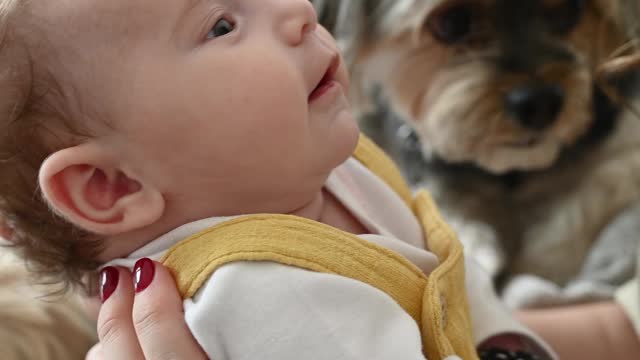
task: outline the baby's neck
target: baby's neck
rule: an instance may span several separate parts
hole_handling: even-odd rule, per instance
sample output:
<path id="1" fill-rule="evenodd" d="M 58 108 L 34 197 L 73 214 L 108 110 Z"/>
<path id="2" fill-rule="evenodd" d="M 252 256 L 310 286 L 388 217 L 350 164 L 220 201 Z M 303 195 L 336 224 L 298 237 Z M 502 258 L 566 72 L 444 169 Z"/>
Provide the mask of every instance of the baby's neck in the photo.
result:
<path id="1" fill-rule="evenodd" d="M 362 234 L 368 231 L 360 222 L 338 199 L 324 188 L 316 197 L 315 199 L 306 206 L 291 214 L 296 215 L 320 222 L 354 234 Z"/>
<path id="2" fill-rule="evenodd" d="M 317 193 L 315 197 L 312 198 L 312 200 L 303 206 L 289 213 L 289 215 L 293 215 L 303 217 L 311 220 L 320 221 L 326 202 L 325 200 L 326 194 L 324 189 Z"/>
<path id="3" fill-rule="evenodd" d="M 367 232 L 366 228 L 329 192 L 323 188 L 312 200 L 305 205 L 289 213 L 289 214 L 324 223 L 342 230 L 356 234 L 361 234 Z M 115 237 L 106 241 L 110 246 L 102 254 L 100 261 L 105 262 L 118 258 L 126 257 L 131 253 L 162 235 L 170 230 L 185 224 L 184 223 L 174 224 L 167 224 L 165 221 L 163 228 L 153 229 L 147 229 L 143 232 L 134 234 L 129 234 L 125 237 Z"/>

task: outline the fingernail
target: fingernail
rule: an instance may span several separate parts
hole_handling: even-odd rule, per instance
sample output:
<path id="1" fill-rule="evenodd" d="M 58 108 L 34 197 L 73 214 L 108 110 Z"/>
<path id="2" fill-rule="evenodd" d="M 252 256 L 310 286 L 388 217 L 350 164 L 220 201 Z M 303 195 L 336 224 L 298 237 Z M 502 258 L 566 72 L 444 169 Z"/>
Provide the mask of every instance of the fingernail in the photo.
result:
<path id="1" fill-rule="evenodd" d="M 134 270 L 134 285 L 136 293 L 139 293 L 146 289 L 151 283 L 154 277 L 155 273 L 155 265 L 153 261 L 147 258 L 142 258 L 135 263 Z"/>
<path id="2" fill-rule="evenodd" d="M 108 300 L 108 299 L 113 293 L 116 289 L 119 281 L 119 272 L 116 268 L 112 267 L 106 267 L 101 271 L 100 278 L 100 295 L 102 303 Z"/>

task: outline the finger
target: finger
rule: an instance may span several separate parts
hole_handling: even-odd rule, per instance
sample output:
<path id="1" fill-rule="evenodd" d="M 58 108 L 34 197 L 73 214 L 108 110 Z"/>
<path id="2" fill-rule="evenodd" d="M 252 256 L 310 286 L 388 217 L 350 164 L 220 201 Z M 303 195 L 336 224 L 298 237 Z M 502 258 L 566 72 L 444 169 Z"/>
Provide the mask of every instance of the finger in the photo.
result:
<path id="1" fill-rule="evenodd" d="M 134 293 L 132 277 L 129 271 L 121 268 L 107 267 L 101 273 L 101 295 L 104 302 L 100 310 L 97 323 L 100 346 L 101 360 L 137 360 L 144 359 L 140 348 L 131 317 L 134 297 Z"/>
<path id="2" fill-rule="evenodd" d="M 141 259 L 135 266 L 136 289 L 137 293 L 135 299 L 133 309 L 133 322 L 144 354 L 147 359 L 208 359 L 193 337 L 184 320 L 183 302 L 176 288 L 174 279 L 166 268 L 148 259 Z"/>

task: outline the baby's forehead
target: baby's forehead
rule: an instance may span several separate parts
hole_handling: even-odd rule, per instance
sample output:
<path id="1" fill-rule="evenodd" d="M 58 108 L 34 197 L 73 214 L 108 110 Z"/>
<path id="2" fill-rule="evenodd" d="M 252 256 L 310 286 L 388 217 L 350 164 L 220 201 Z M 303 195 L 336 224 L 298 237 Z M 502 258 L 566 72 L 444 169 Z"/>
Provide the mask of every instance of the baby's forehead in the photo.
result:
<path id="1" fill-rule="evenodd" d="M 83 44 L 95 44 L 101 41 L 112 41 L 116 39 L 124 41 L 128 39 L 133 41 L 144 35 L 148 36 L 154 32 L 162 32 L 172 19 L 176 18 L 183 10 L 197 0 L 55 0 L 36 0 L 34 4 L 34 14 L 36 19 L 49 35 L 71 41 L 77 41 Z"/>
<path id="2" fill-rule="evenodd" d="M 84 65 L 92 65 L 90 71 L 96 71 L 95 64 L 99 63 L 101 67 L 110 61 L 121 62 L 125 59 L 143 43 L 147 44 L 160 38 L 170 38 L 170 33 L 178 15 L 192 0 L 35 0 L 30 4 L 33 23 L 27 31 L 27 35 L 34 42 L 30 48 L 34 48 L 36 54 L 49 61 L 59 61 L 61 65 L 72 68 L 77 67 L 81 70 Z M 54 54 L 57 59 L 51 59 L 50 54 Z"/>
<path id="3" fill-rule="evenodd" d="M 159 33 L 171 31 L 170 21 L 175 21 L 177 14 L 188 0 L 31 0 L 24 21 L 25 39 L 36 69 L 41 69 L 43 86 L 52 86 L 51 79 L 60 93 L 65 94 L 61 101 L 65 102 L 61 107 L 70 107 L 74 109 L 89 109 L 110 115 L 119 115 L 112 113 L 126 110 L 122 102 L 122 86 L 131 76 L 135 69 L 143 60 L 152 61 L 157 58 L 153 53 L 155 39 L 168 37 Z M 143 58 L 139 54 L 146 54 Z"/>
<path id="4" fill-rule="evenodd" d="M 107 36 L 114 35 L 120 32 L 132 33 L 140 24 L 140 20 L 146 12 L 143 4 L 152 2 L 148 0 L 110 0 L 106 1 L 96 0 L 65 0 L 61 1 L 39 0 L 33 6 L 34 17 L 38 20 L 42 20 L 41 25 L 46 28 L 47 32 L 53 36 L 62 35 L 72 39 L 78 36 Z"/>

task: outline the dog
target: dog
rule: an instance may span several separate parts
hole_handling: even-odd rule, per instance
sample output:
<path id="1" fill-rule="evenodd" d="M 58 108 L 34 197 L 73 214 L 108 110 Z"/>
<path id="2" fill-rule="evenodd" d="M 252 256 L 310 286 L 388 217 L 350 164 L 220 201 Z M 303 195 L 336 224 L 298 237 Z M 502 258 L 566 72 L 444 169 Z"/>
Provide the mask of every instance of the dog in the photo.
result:
<path id="1" fill-rule="evenodd" d="M 94 321 L 90 320 L 85 312 L 79 296 L 70 294 L 63 296 L 51 296 L 57 289 L 52 286 L 37 286 L 33 283 L 27 268 L 22 260 L 8 248 L 8 244 L 0 237 L 0 353 L 3 360 L 35 359 L 50 360 L 77 360 L 84 359 L 88 350 L 98 341 Z"/>
<path id="2" fill-rule="evenodd" d="M 637 22 L 640 7 L 635 0 L 379 0 L 357 1 L 315 0 L 321 21 L 334 31 L 352 69 L 353 98 L 363 118 L 363 128 L 397 159 L 415 186 L 428 188 L 465 246 L 466 253 L 478 260 L 495 279 L 507 304 L 515 308 L 547 306 L 612 298 L 615 288 L 633 276 L 640 219 L 640 159 L 640 121 L 634 96 L 639 76 L 630 67 L 640 61 L 621 52 L 634 46 L 633 39 L 640 39 Z"/>

